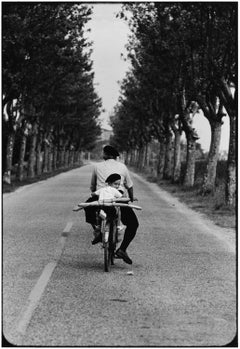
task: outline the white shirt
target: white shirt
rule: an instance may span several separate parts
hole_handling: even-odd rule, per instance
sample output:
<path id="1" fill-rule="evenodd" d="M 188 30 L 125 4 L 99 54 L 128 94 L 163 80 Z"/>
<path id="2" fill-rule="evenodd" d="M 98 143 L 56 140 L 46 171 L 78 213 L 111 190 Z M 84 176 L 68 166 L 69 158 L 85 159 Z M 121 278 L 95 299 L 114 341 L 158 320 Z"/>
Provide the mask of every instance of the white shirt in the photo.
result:
<path id="1" fill-rule="evenodd" d="M 108 159 L 104 161 L 96 164 L 94 167 L 92 175 L 91 184 L 90 190 L 91 189 L 92 193 L 100 188 L 107 186 L 106 185 L 105 181 L 110 174 L 116 173 L 120 175 L 121 177 L 121 181 L 119 189 L 120 190 L 124 191 L 124 187 L 128 189 L 132 187 L 133 183 L 130 177 L 129 172 L 126 166 L 122 163 L 114 159 Z"/>
<path id="2" fill-rule="evenodd" d="M 99 189 L 94 193 L 97 195 L 99 195 L 99 201 L 109 199 L 115 199 L 122 197 L 122 194 L 115 188 L 108 185 L 107 186 Z"/>

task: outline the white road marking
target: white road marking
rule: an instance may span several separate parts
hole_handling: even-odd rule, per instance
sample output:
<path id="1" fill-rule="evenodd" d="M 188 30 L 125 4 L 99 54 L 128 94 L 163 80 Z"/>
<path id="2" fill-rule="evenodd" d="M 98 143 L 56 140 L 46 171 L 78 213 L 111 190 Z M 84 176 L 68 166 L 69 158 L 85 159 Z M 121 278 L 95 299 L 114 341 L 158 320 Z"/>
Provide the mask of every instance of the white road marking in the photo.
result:
<path id="1" fill-rule="evenodd" d="M 34 287 L 31 292 L 28 298 L 26 305 L 20 315 L 19 320 L 17 327 L 17 331 L 22 335 L 24 335 L 29 324 L 34 311 L 38 305 L 40 299 L 43 293 L 60 258 L 63 251 L 67 236 L 71 229 L 73 224 L 72 222 L 68 222 L 66 226 L 63 231 L 67 235 L 61 236 L 58 242 L 58 245 L 55 251 L 54 260 L 46 265 L 42 273 Z"/>
<path id="2" fill-rule="evenodd" d="M 17 331 L 21 334 L 24 335 L 26 331 L 28 325 L 31 319 L 33 313 L 36 308 L 41 297 L 50 278 L 54 269 L 56 268 L 57 262 L 52 262 L 48 264 L 47 264 L 42 273 L 35 286 L 32 290 L 29 296 L 28 301 L 17 327 Z"/>
<path id="3" fill-rule="evenodd" d="M 63 233 L 69 233 L 72 227 L 73 223 L 72 222 L 68 222 L 64 230 L 63 229 Z"/>

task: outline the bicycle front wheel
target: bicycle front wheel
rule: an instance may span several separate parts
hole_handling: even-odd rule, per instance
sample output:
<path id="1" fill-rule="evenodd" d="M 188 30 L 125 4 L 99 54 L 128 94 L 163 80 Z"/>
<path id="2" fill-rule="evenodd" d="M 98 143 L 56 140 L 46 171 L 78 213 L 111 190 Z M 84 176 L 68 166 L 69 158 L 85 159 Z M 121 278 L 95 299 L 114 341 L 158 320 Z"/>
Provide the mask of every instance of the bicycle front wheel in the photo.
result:
<path id="1" fill-rule="evenodd" d="M 111 260 L 109 246 L 109 228 L 110 228 L 108 224 L 107 223 L 103 232 L 103 240 L 104 258 L 104 270 L 105 272 L 109 272 L 110 268 L 110 264 Z"/>
<path id="2" fill-rule="evenodd" d="M 114 261 L 115 253 L 117 242 L 117 228 L 116 221 L 113 221 L 111 224 L 111 231 L 109 241 L 109 249 L 110 259 L 111 265 L 114 265 Z"/>

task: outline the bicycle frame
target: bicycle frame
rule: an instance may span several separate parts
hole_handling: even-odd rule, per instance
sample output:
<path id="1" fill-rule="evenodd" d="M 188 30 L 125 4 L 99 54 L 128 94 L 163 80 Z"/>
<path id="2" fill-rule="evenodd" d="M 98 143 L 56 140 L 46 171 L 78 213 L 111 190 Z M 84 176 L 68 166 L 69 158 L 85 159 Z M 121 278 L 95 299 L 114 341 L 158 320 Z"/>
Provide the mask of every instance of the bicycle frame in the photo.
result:
<path id="1" fill-rule="evenodd" d="M 116 217 L 109 218 L 102 208 L 96 213 L 97 215 L 98 224 L 100 223 L 99 220 L 101 220 L 101 226 L 102 242 L 102 246 L 104 250 L 104 269 L 107 273 L 110 269 L 110 265 L 114 265 L 114 260 L 116 247 L 118 240 L 118 229 L 117 231 L 118 215 L 120 210 L 118 206 L 116 212 Z"/>

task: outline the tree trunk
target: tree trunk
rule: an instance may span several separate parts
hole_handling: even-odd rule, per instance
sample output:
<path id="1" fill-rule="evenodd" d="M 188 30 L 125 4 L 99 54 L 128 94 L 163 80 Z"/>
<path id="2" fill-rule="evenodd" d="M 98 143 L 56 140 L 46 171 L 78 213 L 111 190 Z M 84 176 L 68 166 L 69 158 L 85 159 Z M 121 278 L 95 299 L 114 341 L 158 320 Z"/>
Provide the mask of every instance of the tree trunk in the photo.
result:
<path id="1" fill-rule="evenodd" d="M 133 157 L 134 151 L 132 150 L 131 149 L 129 157 L 129 161 L 128 165 L 132 166 L 133 162 Z"/>
<path id="2" fill-rule="evenodd" d="M 53 151 L 52 146 L 50 147 L 49 145 L 48 154 L 48 172 L 50 173 L 52 172 L 53 158 Z"/>
<path id="3" fill-rule="evenodd" d="M 82 153 L 79 149 L 77 152 L 77 164 L 80 165 L 81 165 L 82 161 L 80 160 L 82 159 L 81 154 Z"/>
<path id="4" fill-rule="evenodd" d="M 140 151 L 139 167 L 141 171 L 142 170 L 145 168 L 146 152 L 146 147 L 147 146 L 143 145 Z"/>
<path id="5" fill-rule="evenodd" d="M 41 145 L 39 144 L 37 145 L 36 158 L 36 170 L 37 176 L 40 176 L 42 173 L 42 166 L 43 158 L 41 150 Z"/>
<path id="6" fill-rule="evenodd" d="M 20 143 L 20 148 L 19 161 L 18 166 L 17 179 L 21 182 L 23 180 L 24 176 L 24 161 L 26 150 L 26 146 L 27 136 L 25 130 L 23 130 Z"/>
<path id="7" fill-rule="evenodd" d="M 64 165 L 65 169 L 66 168 L 68 167 L 69 159 L 69 150 L 65 150 Z"/>
<path id="8" fill-rule="evenodd" d="M 82 151 L 80 151 L 80 162 L 81 164 L 84 160 L 84 154 L 86 154 Z"/>
<path id="9" fill-rule="evenodd" d="M 235 204 L 236 194 L 236 116 L 234 115 L 229 115 L 230 119 L 230 130 L 229 149 L 228 154 L 227 173 L 225 195 L 226 204 L 229 206 L 233 206 Z"/>
<path id="10" fill-rule="evenodd" d="M 33 129 L 30 140 L 30 147 L 28 165 L 28 177 L 30 178 L 34 178 L 35 174 L 36 153 L 37 133 L 38 127 L 37 123 L 34 123 L 33 128 Z"/>
<path id="11" fill-rule="evenodd" d="M 63 147 L 60 151 L 60 168 L 63 168 L 64 166 L 65 151 L 65 150 Z"/>
<path id="12" fill-rule="evenodd" d="M 150 155 L 149 148 L 149 144 L 147 143 L 145 147 L 145 156 L 144 163 L 144 167 L 149 168 L 150 162 Z"/>
<path id="13" fill-rule="evenodd" d="M 155 154 L 153 150 L 152 149 L 151 143 L 150 145 L 148 154 L 149 160 L 148 168 L 150 168 L 151 173 L 155 178 L 156 174 L 156 169 Z"/>
<path id="14" fill-rule="evenodd" d="M 68 168 L 71 168 L 72 164 L 72 152 L 70 149 L 69 151 L 68 154 L 69 152 L 68 159 Z"/>
<path id="15" fill-rule="evenodd" d="M 137 149 L 134 149 L 132 152 L 132 161 L 131 159 L 132 163 L 132 166 L 136 166 L 137 164 Z"/>
<path id="16" fill-rule="evenodd" d="M 80 151 L 78 150 L 76 151 L 75 152 L 75 163 L 76 165 L 80 165 Z"/>
<path id="17" fill-rule="evenodd" d="M 137 166 L 137 161 L 138 151 L 135 147 L 133 154 L 133 166 L 137 167 L 135 166 Z"/>
<path id="18" fill-rule="evenodd" d="M 49 146 L 46 141 L 46 137 L 44 137 L 44 148 L 43 163 L 43 173 L 47 173 L 48 172 L 48 168 L 49 156 L 48 157 L 49 150 Z"/>
<path id="19" fill-rule="evenodd" d="M 195 162 L 196 142 L 196 138 L 191 135 L 193 134 L 188 134 L 186 135 L 187 141 L 187 157 L 186 170 L 184 178 L 184 186 L 188 187 L 192 187 L 194 185 L 195 169 Z"/>
<path id="20" fill-rule="evenodd" d="M 227 205 L 231 206 L 235 204 L 236 194 L 236 135 L 237 137 L 236 130 L 237 101 L 238 91 L 237 87 L 234 88 L 234 94 L 231 90 L 231 86 L 227 80 L 222 76 L 221 78 L 215 81 L 218 93 L 220 100 L 224 106 L 229 116 L 230 120 L 230 134 L 228 155 L 227 172 L 226 184 L 225 189 L 225 200 Z"/>
<path id="21" fill-rule="evenodd" d="M 76 165 L 80 165 L 80 152 L 81 151 L 77 150 L 75 152 L 75 163 Z"/>
<path id="22" fill-rule="evenodd" d="M 141 150 L 137 149 L 135 151 L 135 165 L 138 169 L 139 167 L 139 163 L 140 155 L 140 151 Z"/>
<path id="23" fill-rule="evenodd" d="M 134 150 L 131 149 L 129 156 L 128 165 L 132 166 L 133 164 L 133 162 Z"/>
<path id="24" fill-rule="evenodd" d="M 185 89 L 183 89 L 180 103 L 181 109 L 179 116 L 182 124 L 182 127 L 185 133 L 187 141 L 187 150 L 186 169 L 183 184 L 184 186 L 191 187 L 194 185 L 195 169 L 195 162 L 196 144 L 196 140 L 199 138 L 195 130 L 192 126 L 193 118 L 196 113 L 198 109 L 198 104 L 194 101 L 188 101 L 191 103 L 187 103 L 185 93 Z"/>
<path id="25" fill-rule="evenodd" d="M 141 151 L 140 167 L 141 170 L 144 170 L 145 166 L 146 154 L 146 147 L 147 146 L 143 145 Z"/>
<path id="26" fill-rule="evenodd" d="M 145 167 L 145 149 L 146 151 L 145 146 L 144 144 L 141 151 L 140 169 L 143 170 Z"/>
<path id="27" fill-rule="evenodd" d="M 6 155 L 6 168 L 5 172 L 3 176 L 3 182 L 8 183 L 6 184 L 11 184 L 11 177 L 12 165 L 13 153 L 15 138 L 15 132 L 13 131 L 9 133 L 7 142 Z"/>
<path id="28" fill-rule="evenodd" d="M 37 138 L 36 153 L 36 172 L 37 176 L 40 176 L 42 173 L 43 157 L 42 150 L 42 133 L 39 133 Z"/>
<path id="29" fill-rule="evenodd" d="M 142 149 L 140 148 L 138 149 L 137 150 L 137 154 L 136 165 L 139 170 L 141 168 L 142 160 Z"/>
<path id="30" fill-rule="evenodd" d="M 57 146 L 54 145 L 53 148 L 53 163 L 52 161 L 53 170 L 54 172 L 57 168 L 57 159 L 58 155 Z"/>
<path id="31" fill-rule="evenodd" d="M 211 142 L 208 156 L 206 172 L 205 172 L 203 181 L 202 190 L 202 194 L 208 194 L 212 192 L 215 188 L 216 172 L 218 159 L 219 155 L 219 151 L 221 136 L 221 132 L 222 122 L 218 121 L 212 121 L 210 122 L 211 130 Z"/>
<path id="32" fill-rule="evenodd" d="M 73 154 L 73 165 L 77 165 L 78 163 L 78 151 L 75 151 L 74 149 Z"/>
<path id="33" fill-rule="evenodd" d="M 127 167 L 128 163 L 128 151 L 124 151 L 126 152 L 123 152 L 123 162 Z"/>
<path id="34" fill-rule="evenodd" d="M 70 166 L 73 167 L 74 165 L 74 150 L 71 150 L 70 153 Z"/>
<path id="35" fill-rule="evenodd" d="M 160 146 L 159 150 L 157 166 L 157 177 L 161 179 L 163 178 L 163 174 L 165 161 L 165 155 L 166 145 L 164 141 L 162 141 L 161 143 L 160 141 Z"/>
<path id="36" fill-rule="evenodd" d="M 163 178 L 166 179 L 171 179 L 172 173 L 172 159 L 173 143 L 172 134 L 169 134 L 167 137 L 166 142 L 165 155 L 165 159 L 163 173 Z"/>
<path id="37" fill-rule="evenodd" d="M 180 179 L 181 169 L 181 146 L 180 142 L 181 138 L 181 131 L 177 129 L 173 132 L 175 133 L 174 146 L 174 159 L 173 172 L 172 179 L 173 183 L 179 183 Z"/>

